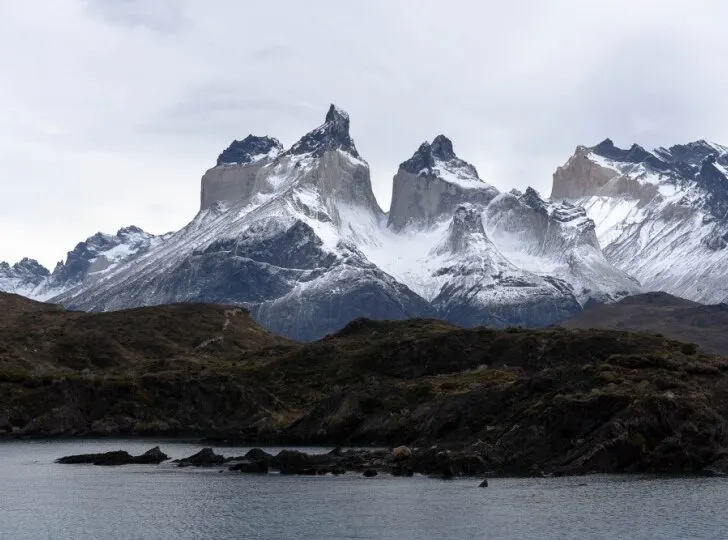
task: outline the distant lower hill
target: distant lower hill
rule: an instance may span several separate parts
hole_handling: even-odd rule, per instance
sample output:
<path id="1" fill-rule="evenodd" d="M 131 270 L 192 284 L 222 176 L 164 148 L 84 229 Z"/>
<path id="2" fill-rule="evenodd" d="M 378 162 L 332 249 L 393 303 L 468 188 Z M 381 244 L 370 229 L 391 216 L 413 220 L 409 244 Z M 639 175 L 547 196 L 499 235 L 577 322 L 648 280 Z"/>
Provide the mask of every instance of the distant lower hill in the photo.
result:
<path id="1" fill-rule="evenodd" d="M 37 302 L 17 295 L 0 292 L 0 370 L 4 373 L 12 372 L 46 374 L 62 374 L 68 372 L 137 368 L 148 363 L 191 363 L 201 357 L 218 356 L 240 356 L 269 347 L 294 343 L 268 331 L 255 322 L 243 308 L 204 304 L 179 304 L 138 308 L 105 313 L 92 313 L 65 310 L 62 306 Z"/>
<path id="2" fill-rule="evenodd" d="M 728 304 L 705 305 L 673 296 L 662 292 L 653 292 L 625 298 L 617 303 L 596 305 L 561 323 L 561 327 L 586 329 L 594 328 L 645 332 L 663 335 L 679 341 L 696 343 L 706 351 L 728 356 Z"/>

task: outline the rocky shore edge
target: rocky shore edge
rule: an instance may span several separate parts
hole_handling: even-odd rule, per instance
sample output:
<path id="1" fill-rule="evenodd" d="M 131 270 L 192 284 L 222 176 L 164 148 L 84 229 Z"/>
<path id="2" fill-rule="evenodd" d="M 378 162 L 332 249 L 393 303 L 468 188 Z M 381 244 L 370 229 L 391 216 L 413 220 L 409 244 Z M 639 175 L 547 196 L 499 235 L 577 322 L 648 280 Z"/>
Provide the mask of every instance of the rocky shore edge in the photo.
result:
<path id="1" fill-rule="evenodd" d="M 211 448 L 204 448 L 191 456 L 171 461 L 179 467 L 224 467 L 229 471 L 237 473 L 260 474 L 275 472 L 285 475 L 341 475 L 354 472 L 369 478 L 383 474 L 401 477 L 409 477 L 419 474 L 434 478 L 447 479 L 458 477 L 485 477 L 495 475 L 498 471 L 481 456 L 466 450 L 453 451 L 434 447 L 423 449 L 401 446 L 391 449 L 343 449 L 339 447 L 325 453 L 308 453 L 293 449 L 284 449 L 273 455 L 260 448 L 253 448 L 242 456 L 228 457 L 218 454 Z M 136 456 L 122 450 L 101 453 L 73 455 L 58 458 L 56 464 L 90 464 L 102 466 L 115 466 L 135 464 L 158 465 L 171 459 L 157 446 L 140 455 Z M 487 481 L 482 481 L 483 487 L 487 486 Z"/>

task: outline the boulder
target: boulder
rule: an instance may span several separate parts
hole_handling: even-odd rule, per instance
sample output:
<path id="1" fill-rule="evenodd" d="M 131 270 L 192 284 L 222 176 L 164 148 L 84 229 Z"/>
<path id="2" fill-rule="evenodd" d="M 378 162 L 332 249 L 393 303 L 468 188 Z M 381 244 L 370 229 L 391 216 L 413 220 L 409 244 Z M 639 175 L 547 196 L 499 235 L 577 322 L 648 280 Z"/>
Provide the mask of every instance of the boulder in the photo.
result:
<path id="1" fill-rule="evenodd" d="M 408 459 L 412 456 L 412 452 L 410 448 L 406 446 L 402 445 L 397 447 L 392 450 L 392 458 L 395 462 L 404 460 Z"/>
<path id="2" fill-rule="evenodd" d="M 315 469 L 320 466 L 329 464 L 331 461 L 331 456 L 327 455 L 312 455 L 296 450 L 282 450 L 277 455 L 272 457 L 270 463 L 271 467 L 278 469 L 283 474 L 308 474 L 310 469 Z"/>
<path id="3" fill-rule="evenodd" d="M 374 477 L 378 475 L 378 472 L 374 469 L 368 469 L 363 472 L 363 476 L 366 477 Z"/>
<path id="4" fill-rule="evenodd" d="M 266 452 L 260 448 L 254 448 L 245 453 L 244 459 L 254 462 L 259 462 L 270 463 L 273 458 L 273 455 Z"/>

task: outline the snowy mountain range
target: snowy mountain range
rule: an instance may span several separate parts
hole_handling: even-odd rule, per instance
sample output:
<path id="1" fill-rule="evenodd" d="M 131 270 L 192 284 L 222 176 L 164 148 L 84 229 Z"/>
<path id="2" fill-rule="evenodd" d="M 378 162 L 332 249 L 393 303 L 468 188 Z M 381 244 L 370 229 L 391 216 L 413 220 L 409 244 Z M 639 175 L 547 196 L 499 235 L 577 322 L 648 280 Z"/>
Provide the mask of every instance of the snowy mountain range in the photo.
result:
<path id="1" fill-rule="evenodd" d="M 728 167 L 728 148 L 701 140 L 696 142 L 648 151 L 636 144 L 627 149 L 619 149 L 608 139 L 593 147 L 578 147 L 574 155 L 554 173 L 552 197 L 566 200 L 583 207 L 596 226 L 597 238 L 608 261 L 621 270 L 634 277 L 649 291 L 663 291 L 698 302 L 715 304 L 728 301 Z"/>
<path id="2" fill-rule="evenodd" d="M 479 177 L 476 168 L 456 155 L 451 141 L 442 135 L 422 144 L 394 175 L 391 209 L 387 214 L 378 206 L 371 187 L 369 168 L 350 137 L 348 114 L 332 105 L 323 123 L 286 150 L 276 138 L 251 136 L 233 142 L 202 177 L 200 210 L 187 227 L 158 237 L 131 226 L 113 235 L 97 234 L 78 244 L 52 272 L 27 258 L 15 265 L 0 264 L 0 289 L 85 310 L 107 310 L 174 302 L 212 302 L 245 306 L 261 324 L 280 334 L 302 340 L 316 339 L 361 316 L 379 319 L 437 317 L 466 326 L 546 325 L 565 319 L 591 302 L 610 302 L 642 290 L 639 281 L 653 289 L 670 280 L 651 281 L 651 268 L 663 261 L 638 262 L 652 253 L 637 230 L 628 230 L 638 214 L 643 217 L 642 228 L 652 232 L 669 213 L 660 201 L 667 197 L 706 230 L 694 249 L 714 258 L 725 252 L 728 235 L 720 228 L 721 182 L 709 175 L 725 167 L 725 149 L 712 145 L 699 160 L 695 151 L 673 148 L 658 152 L 621 151 L 606 142 L 593 148 L 582 148 L 554 175 L 554 196 L 548 201 L 532 189 L 502 193 Z M 672 225 L 663 227 L 667 242 L 677 241 L 671 230 L 680 222 L 678 210 Z"/>

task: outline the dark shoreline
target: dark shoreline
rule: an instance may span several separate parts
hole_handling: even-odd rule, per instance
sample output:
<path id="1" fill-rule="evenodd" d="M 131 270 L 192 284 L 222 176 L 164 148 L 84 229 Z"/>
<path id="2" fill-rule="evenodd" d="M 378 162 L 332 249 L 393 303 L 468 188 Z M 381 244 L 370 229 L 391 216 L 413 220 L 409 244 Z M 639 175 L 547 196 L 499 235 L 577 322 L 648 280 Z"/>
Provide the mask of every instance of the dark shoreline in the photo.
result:
<path id="1" fill-rule="evenodd" d="M 591 473 L 668 473 L 713 474 L 728 472 L 728 360 L 661 336 L 602 330 L 458 328 L 433 320 L 376 321 L 356 320 L 338 333 L 314 343 L 293 343 L 266 332 L 244 313 L 227 326 L 224 306 L 165 306 L 101 314 L 78 314 L 50 311 L 34 304 L 6 313 L 9 322 L 0 328 L 0 432 L 5 440 L 148 438 L 200 441 L 204 444 L 297 447 L 395 448 L 399 446 L 452 452 L 454 470 L 523 476 L 572 475 Z M 225 328 L 225 340 L 200 347 Z"/>

